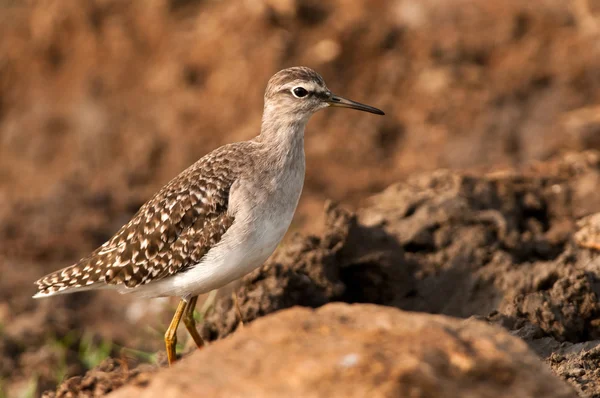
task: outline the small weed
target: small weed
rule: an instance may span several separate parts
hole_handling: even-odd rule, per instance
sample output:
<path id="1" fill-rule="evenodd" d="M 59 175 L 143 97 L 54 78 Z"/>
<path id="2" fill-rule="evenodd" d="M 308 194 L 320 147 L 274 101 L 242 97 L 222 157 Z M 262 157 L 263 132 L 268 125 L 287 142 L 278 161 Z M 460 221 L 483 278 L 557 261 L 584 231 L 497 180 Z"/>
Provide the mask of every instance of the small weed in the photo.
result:
<path id="1" fill-rule="evenodd" d="M 85 332 L 80 341 L 78 350 L 79 358 L 84 365 L 89 369 L 93 368 L 100 364 L 104 359 L 108 358 L 113 350 L 114 345 L 110 339 L 103 339 L 100 343 L 96 344 L 94 340 L 94 335 L 90 332 Z"/>
<path id="2" fill-rule="evenodd" d="M 37 396 L 38 384 L 38 377 L 39 376 L 35 375 L 28 380 L 27 384 L 20 394 L 19 393 L 19 398 L 34 398 Z"/>
<path id="3" fill-rule="evenodd" d="M 157 353 L 153 353 L 135 349 L 124 347 L 115 346 L 123 356 L 128 357 L 132 357 L 142 362 L 154 364 L 158 363 L 157 362 Z"/>
<path id="4" fill-rule="evenodd" d="M 110 356 L 113 348 L 112 342 L 106 338 L 99 343 L 96 343 L 92 332 L 85 332 L 82 337 L 77 331 L 73 331 L 60 338 L 50 338 L 47 344 L 52 347 L 57 354 L 58 361 L 55 368 L 54 378 L 57 384 L 60 384 L 68 374 L 67 356 L 69 351 L 76 351 L 79 359 L 86 368 L 90 369 L 98 365 L 101 361 Z"/>
<path id="5" fill-rule="evenodd" d="M 204 321 L 205 314 L 202 311 L 194 310 L 193 315 L 194 320 L 198 323 L 200 323 Z"/>
<path id="6" fill-rule="evenodd" d="M 209 293 L 207 299 L 203 302 L 202 306 L 199 311 L 197 310 L 194 311 L 194 318 L 196 322 L 200 323 L 204 321 L 208 312 L 213 306 L 215 302 L 217 292 L 218 291 L 214 290 Z"/>
<path id="7" fill-rule="evenodd" d="M 57 355 L 57 360 L 56 367 L 54 371 L 54 379 L 57 385 L 63 381 L 67 375 L 67 351 L 69 348 L 68 342 L 64 340 L 68 340 L 67 336 L 63 339 L 54 339 L 47 344 L 52 347 L 53 351 L 55 351 Z"/>

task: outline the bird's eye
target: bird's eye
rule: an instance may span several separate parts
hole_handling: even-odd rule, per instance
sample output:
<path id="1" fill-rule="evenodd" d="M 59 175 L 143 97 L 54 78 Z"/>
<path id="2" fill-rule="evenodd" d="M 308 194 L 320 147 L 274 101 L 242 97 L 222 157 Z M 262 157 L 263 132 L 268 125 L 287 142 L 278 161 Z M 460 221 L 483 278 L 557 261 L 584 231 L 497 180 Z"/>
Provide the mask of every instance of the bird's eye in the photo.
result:
<path id="1" fill-rule="evenodd" d="M 300 87 L 297 87 L 293 88 L 292 92 L 295 97 L 299 98 L 306 97 L 304 96 L 308 95 L 308 91 L 302 87 L 298 86 Z"/>

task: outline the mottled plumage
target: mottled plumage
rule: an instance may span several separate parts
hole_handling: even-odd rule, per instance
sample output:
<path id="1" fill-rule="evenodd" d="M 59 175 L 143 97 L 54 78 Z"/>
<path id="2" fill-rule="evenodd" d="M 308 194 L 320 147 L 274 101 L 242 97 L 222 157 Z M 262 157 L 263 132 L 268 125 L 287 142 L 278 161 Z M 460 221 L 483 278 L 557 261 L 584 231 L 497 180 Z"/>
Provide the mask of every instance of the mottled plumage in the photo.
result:
<path id="1" fill-rule="evenodd" d="M 125 225 L 107 242 L 74 265 L 48 275 L 37 281 L 39 291 L 36 297 L 70 291 L 91 289 L 100 284 L 122 285 L 131 288 L 172 275 L 198 263 L 211 247 L 218 243 L 222 236 L 233 223 L 234 218 L 227 213 L 229 194 L 232 184 L 240 173 L 240 164 L 249 145 L 245 143 L 235 143 L 220 148 L 201 159 L 170 182 L 141 207 L 131 220 Z"/>
<path id="2" fill-rule="evenodd" d="M 326 86 L 321 76 L 309 68 L 297 67 L 280 71 L 271 78 L 267 87 L 260 135 L 249 141 L 227 145 L 208 154 L 171 181 L 138 210 L 135 216 L 108 241 L 88 256 L 71 266 L 47 275 L 36 282 L 38 289 L 36 297 L 100 288 L 113 288 L 122 293 L 133 293 L 144 297 L 179 296 L 181 301 L 165 336 L 169 364 L 175 360 L 176 330 L 181 319 L 199 348 L 203 342 L 195 327 L 193 312 L 199 294 L 219 288 L 257 268 L 272 254 L 290 225 L 302 190 L 305 172 L 304 145 L 304 129 L 311 115 L 328 106 L 347 107 L 383 115 L 380 110 L 333 95 Z"/>

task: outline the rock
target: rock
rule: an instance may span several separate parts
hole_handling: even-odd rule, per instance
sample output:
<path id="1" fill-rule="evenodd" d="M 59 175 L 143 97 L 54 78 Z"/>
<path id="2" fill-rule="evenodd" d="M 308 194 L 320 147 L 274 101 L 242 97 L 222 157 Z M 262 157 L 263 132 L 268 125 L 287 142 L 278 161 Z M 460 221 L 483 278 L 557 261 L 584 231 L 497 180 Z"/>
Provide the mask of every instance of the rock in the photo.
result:
<path id="1" fill-rule="evenodd" d="M 595 274 L 574 269 L 571 274 L 555 282 L 551 288 L 546 291 L 540 291 L 525 295 L 517 296 L 515 300 L 516 314 L 526 317 L 533 323 L 537 325 L 546 333 L 553 336 L 559 341 L 566 341 L 575 342 L 600 339 L 600 305 L 597 292 L 600 288 L 600 282 Z"/>
<path id="2" fill-rule="evenodd" d="M 464 321 L 444 316 L 405 312 L 393 308 L 373 305 L 353 305 L 334 303 L 315 310 L 296 307 L 259 319 L 234 335 L 186 358 L 172 368 L 161 371 L 145 387 L 127 386 L 114 393 L 113 398 L 136 396 L 140 398 L 163 397 L 234 397 L 249 396 L 272 397 L 290 396 L 313 397 L 495 397 L 576 397 L 575 393 L 561 381 L 530 351 L 524 342 L 501 329 L 473 320 Z"/>
<path id="3" fill-rule="evenodd" d="M 554 373 L 562 377 L 575 388 L 581 397 L 596 397 L 600 396 L 600 340 L 597 340 L 584 343 L 569 345 L 568 343 L 552 354 L 548 361 Z"/>

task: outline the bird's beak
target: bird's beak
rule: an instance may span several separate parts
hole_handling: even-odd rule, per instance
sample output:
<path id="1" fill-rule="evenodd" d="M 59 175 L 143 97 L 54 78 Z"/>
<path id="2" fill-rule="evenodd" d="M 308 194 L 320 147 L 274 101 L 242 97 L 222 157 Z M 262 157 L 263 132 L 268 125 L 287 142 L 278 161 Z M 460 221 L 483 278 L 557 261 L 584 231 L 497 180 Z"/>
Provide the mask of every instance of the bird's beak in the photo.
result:
<path id="1" fill-rule="evenodd" d="M 385 115 L 385 113 L 379 109 L 363 104 L 335 95 L 331 95 L 326 101 L 331 107 L 338 107 L 349 108 L 367 112 L 380 115 Z"/>

